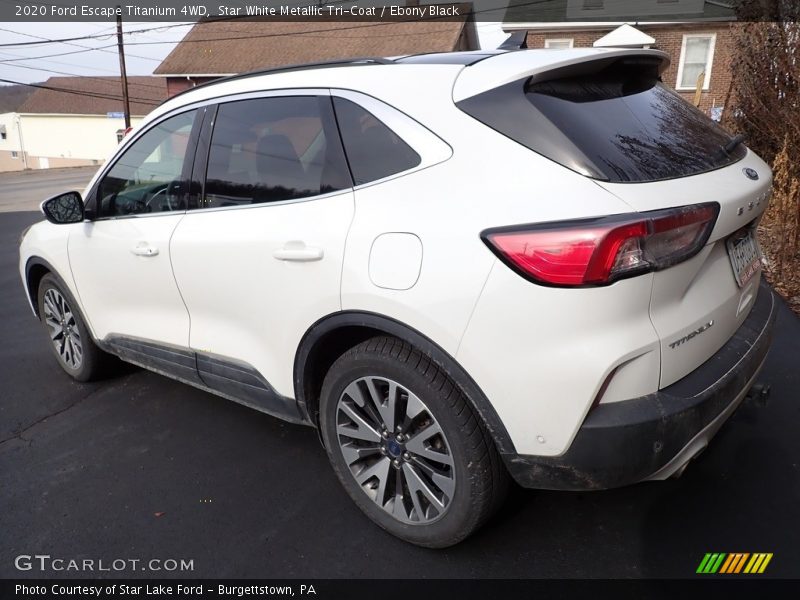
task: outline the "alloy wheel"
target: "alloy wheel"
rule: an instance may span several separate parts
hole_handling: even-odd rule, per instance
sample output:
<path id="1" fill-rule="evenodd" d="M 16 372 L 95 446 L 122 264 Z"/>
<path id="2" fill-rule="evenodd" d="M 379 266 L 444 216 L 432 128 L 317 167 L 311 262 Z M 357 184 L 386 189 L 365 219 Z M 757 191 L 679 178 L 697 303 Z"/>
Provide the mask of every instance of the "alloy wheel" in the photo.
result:
<path id="1" fill-rule="evenodd" d="M 81 335 L 73 313 L 63 295 L 53 287 L 44 292 L 44 320 L 49 329 L 51 340 L 60 358 L 68 368 L 76 370 L 80 368 L 83 358 L 83 349 Z"/>
<path id="2" fill-rule="evenodd" d="M 338 400 L 336 412 L 336 430 L 339 449 L 355 481 L 373 502 L 399 521 L 412 524 L 427 524 L 437 520 L 445 514 L 453 498 L 456 483 L 453 455 L 443 430 L 429 409 L 419 397 L 396 382 L 385 378 L 371 376 L 358 379 L 347 386 Z"/>

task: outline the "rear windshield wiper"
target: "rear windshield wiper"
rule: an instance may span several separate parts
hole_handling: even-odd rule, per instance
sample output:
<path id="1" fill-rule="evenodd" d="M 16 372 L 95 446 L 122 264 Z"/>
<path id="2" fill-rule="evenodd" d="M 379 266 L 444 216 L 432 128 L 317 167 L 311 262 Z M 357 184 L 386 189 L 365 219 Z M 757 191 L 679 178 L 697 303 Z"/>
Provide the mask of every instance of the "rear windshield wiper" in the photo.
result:
<path id="1" fill-rule="evenodd" d="M 744 142 L 745 138 L 744 134 L 738 134 L 733 137 L 725 144 L 719 147 L 719 150 L 714 155 L 713 160 L 722 160 L 729 156 L 736 148 Z"/>
<path id="2" fill-rule="evenodd" d="M 726 143 L 722 148 L 726 155 L 728 155 L 733 151 L 746 140 L 745 135 L 741 134 L 737 134 Z"/>

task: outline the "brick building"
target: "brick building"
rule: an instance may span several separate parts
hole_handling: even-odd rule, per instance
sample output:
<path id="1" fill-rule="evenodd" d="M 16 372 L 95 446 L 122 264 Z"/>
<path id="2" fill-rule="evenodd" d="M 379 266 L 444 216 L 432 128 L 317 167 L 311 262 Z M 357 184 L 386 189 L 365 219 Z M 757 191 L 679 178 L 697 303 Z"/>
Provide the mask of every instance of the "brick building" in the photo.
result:
<path id="1" fill-rule="evenodd" d="M 527 31 L 527 47 L 532 48 L 632 47 L 648 47 L 665 51 L 671 57 L 671 64 L 662 77 L 664 82 L 675 89 L 690 102 L 694 103 L 699 79 L 701 90 L 699 107 L 713 117 L 722 113 L 711 109 L 724 107 L 731 89 L 731 58 L 733 54 L 733 31 L 737 25 L 733 4 L 727 0 L 541 0 L 535 3 L 511 0 L 505 18 L 504 31 L 511 33 Z"/>

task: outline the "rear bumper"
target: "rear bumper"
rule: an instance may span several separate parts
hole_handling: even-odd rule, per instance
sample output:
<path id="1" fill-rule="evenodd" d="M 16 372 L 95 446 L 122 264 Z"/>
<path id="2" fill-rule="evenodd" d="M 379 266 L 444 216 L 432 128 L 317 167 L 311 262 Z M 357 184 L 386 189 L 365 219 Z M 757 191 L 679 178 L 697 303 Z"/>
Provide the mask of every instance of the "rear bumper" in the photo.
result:
<path id="1" fill-rule="evenodd" d="M 635 399 L 599 405 L 589 414 L 566 453 L 557 457 L 545 457 L 507 454 L 503 456 L 510 473 L 522 487 L 568 490 L 588 490 L 614 488 L 650 479 L 666 479 L 682 469 L 688 461 L 707 445 L 712 437 L 743 400 L 762 367 L 771 343 L 776 312 L 775 300 L 769 287 L 762 282 L 756 303 L 746 320 L 728 342 L 713 356 L 697 369 L 679 381 L 655 393 Z"/>

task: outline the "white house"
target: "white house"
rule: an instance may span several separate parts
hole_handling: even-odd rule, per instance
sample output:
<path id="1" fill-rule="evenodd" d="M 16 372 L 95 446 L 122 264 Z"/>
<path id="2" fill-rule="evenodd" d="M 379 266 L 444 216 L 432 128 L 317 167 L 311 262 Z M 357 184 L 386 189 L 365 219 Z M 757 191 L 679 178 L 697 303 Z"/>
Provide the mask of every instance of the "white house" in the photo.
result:
<path id="1" fill-rule="evenodd" d="M 123 105 L 119 77 L 53 77 L 40 87 L 14 112 L 0 114 L 0 171 L 6 171 L 101 164 L 114 149 L 124 133 Z M 166 82 L 162 78 L 142 77 L 129 77 L 129 92 L 133 126 L 167 97 Z"/>

